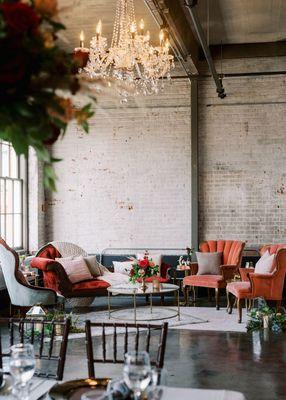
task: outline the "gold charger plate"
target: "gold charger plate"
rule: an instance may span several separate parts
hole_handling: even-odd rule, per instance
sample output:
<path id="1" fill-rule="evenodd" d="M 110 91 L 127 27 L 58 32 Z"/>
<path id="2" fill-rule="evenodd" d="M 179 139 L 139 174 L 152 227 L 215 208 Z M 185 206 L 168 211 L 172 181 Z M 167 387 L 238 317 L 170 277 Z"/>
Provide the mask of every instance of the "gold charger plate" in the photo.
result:
<path id="1" fill-rule="evenodd" d="M 97 393 L 99 398 L 106 390 L 108 384 L 110 380 L 109 378 L 101 378 L 97 379 L 81 379 L 68 381 L 63 383 L 57 384 L 50 389 L 49 394 L 50 398 L 54 400 L 66 400 L 64 399 L 73 400 L 80 400 L 82 394 L 90 390 L 94 390 L 96 395 Z"/>

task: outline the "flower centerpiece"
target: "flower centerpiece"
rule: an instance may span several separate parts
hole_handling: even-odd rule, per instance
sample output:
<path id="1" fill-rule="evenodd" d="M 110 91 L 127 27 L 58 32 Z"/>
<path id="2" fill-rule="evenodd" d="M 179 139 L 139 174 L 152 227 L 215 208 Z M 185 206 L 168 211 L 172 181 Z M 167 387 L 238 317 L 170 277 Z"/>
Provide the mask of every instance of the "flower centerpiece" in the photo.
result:
<path id="1" fill-rule="evenodd" d="M 59 46 L 57 42 L 59 32 L 65 28 L 57 19 L 58 7 L 57 0 L 0 0 L 0 139 L 11 143 L 17 154 L 27 156 L 29 147 L 33 147 L 38 157 L 44 164 L 44 183 L 47 188 L 54 190 L 56 177 L 51 163 L 61 160 L 53 158 L 47 146 L 55 142 L 65 132 L 68 124 L 72 119 L 86 131 L 88 131 L 88 119 L 93 115 L 90 102 L 80 107 L 75 106 L 75 94 L 78 94 L 84 85 L 77 75 L 77 65 L 71 54 Z"/>
<path id="2" fill-rule="evenodd" d="M 146 290 L 146 281 L 145 283 L 146 278 L 151 277 L 158 275 L 159 271 L 159 266 L 154 263 L 145 252 L 144 258 L 141 260 L 134 260 L 134 264 L 132 264 L 132 268 L 129 275 L 129 279 L 132 283 L 141 282 L 141 286 L 142 290 Z"/>

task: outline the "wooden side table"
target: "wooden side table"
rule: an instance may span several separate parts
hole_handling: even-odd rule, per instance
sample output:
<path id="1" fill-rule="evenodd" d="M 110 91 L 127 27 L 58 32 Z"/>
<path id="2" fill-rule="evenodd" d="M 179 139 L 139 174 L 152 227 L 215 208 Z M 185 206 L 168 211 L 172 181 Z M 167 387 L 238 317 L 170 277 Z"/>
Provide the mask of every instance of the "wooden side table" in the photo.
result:
<path id="1" fill-rule="evenodd" d="M 181 304 L 186 306 L 187 302 L 186 294 L 183 287 L 183 279 L 191 274 L 191 270 L 189 266 L 183 266 L 185 267 L 177 266 L 175 270 L 174 268 L 173 275 L 173 283 L 179 286 L 181 291 L 183 292 L 184 298 L 184 302 Z"/>
<path id="2" fill-rule="evenodd" d="M 20 271 L 22 272 L 24 276 L 28 283 L 33 285 L 34 286 L 39 286 L 39 276 L 35 271 L 25 270 Z"/>

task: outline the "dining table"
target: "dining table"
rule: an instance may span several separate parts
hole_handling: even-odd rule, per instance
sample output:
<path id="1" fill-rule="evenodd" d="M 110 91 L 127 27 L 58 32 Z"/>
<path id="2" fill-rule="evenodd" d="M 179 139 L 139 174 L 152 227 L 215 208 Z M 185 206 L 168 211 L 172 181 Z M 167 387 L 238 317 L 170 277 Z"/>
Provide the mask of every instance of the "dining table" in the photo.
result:
<path id="1" fill-rule="evenodd" d="M 162 386 L 160 400 L 172 400 L 176 399 L 185 400 L 246 400 L 245 396 L 241 393 L 236 391 L 207 389 L 187 388 L 172 387 Z M 57 381 L 45 379 L 39 378 L 33 378 L 31 384 L 29 400 L 38 400 L 49 399 L 48 392 Z M 9 394 L 2 396 L 0 390 L 0 399 L 6 400 L 13 398 Z"/>

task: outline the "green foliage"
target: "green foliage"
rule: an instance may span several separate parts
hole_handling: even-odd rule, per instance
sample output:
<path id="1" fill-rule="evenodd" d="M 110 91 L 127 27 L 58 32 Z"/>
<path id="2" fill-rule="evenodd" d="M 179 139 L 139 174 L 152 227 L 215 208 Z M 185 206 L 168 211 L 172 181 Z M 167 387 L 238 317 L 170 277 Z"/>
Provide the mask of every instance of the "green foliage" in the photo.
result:
<path id="1" fill-rule="evenodd" d="M 282 312 L 276 312 L 276 310 L 268 306 L 265 300 L 262 299 L 261 304 L 258 308 L 252 309 L 249 314 L 250 318 L 247 324 L 247 331 L 250 332 L 258 330 L 263 329 L 263 323 L 264 317 L 267 317 L 269 321 L 269 328 L 274 332 L 283 332 L 286 328 L 286 314 L 284 309 L 282 309 Z"/>
<path id="2" fill-rule="evenodd" d="M 56 176 L 53 169 L 53 163 L 57 161 L 52 157 L 48 146 L 64 135 L 70 121 L 75 120 L 84 131 L 88 132 L 88 120 L 93 114 L 90 103 L 78 110 L 73 104 L 73 96 L 80 88 L 80 83 L 75 73 L 77 68 L 71 55 L 57 45 L 57 33 L 66 28 L 62 24 L 45 15 L 41 15 L 32 1 L 28 4 L 6 0 L 0 0 L 0 5 L 6 6 L 6 14 L 0 6 L 0 49 L 1 53 L 0 62 L 0 139 L 11 142 L 17 154 L 27 156 L 29 147 L 33 147 L 36 151 L 38 157 L 44 164 L 44 185 L 51 190 L 56 190 Z M 21 13 L 25 12 L 29 18 L 20 18 L 18 13 L 15 18 L 13 10 L 19 7 L 25 7 Z M 30 19 L 33 26 L 29 26 Z M 7 14 L 7 6 L 10 13 Z M 13 18 L 13 24 L 9 21 Z"/>

